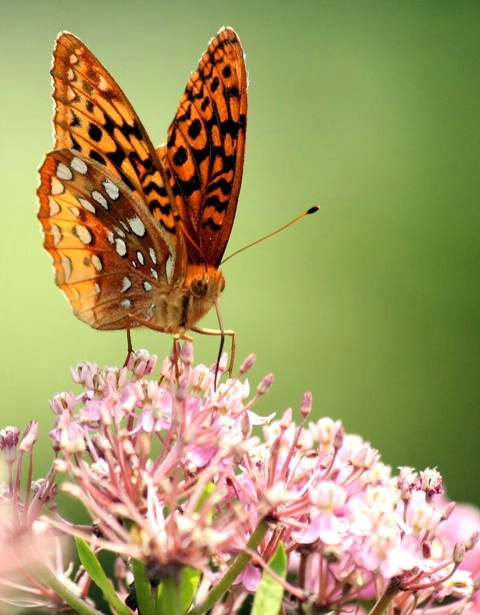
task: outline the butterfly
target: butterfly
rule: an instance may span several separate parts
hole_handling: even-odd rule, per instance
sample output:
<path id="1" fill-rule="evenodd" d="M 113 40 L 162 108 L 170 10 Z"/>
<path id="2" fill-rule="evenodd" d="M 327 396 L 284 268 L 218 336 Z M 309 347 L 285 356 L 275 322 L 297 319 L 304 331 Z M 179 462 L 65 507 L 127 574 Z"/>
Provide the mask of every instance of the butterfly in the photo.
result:
<path id="1" fill-rule="evenodd" d="M 187 83 L 164 145 L 155 149 L 134 109 L 112 76 L 82 41 L 68 31 L 59 34 L 54 48 L 52 69 L 54 109 L 54 148 L 46 156 L 39 171 L 40 176 L 38 217 L 43 228 L 45 248 L 53 260 L 56 284 L 62 289 L 78 318 L 96 329 L 113 330 L 143 326 L 182 337 L 189 329 L 213 333 L 208 329 L 202 330 L 195 325 L 214 305 L 218 311 L 218 299 L 226 283 L 219 268 L 233 225 L 243 172 L 247 110 L 247 76 L 243 50 L 235 30 L 225 27 L 212 39 Z M 219 318 L 222 340 L 225 332 Z"/>

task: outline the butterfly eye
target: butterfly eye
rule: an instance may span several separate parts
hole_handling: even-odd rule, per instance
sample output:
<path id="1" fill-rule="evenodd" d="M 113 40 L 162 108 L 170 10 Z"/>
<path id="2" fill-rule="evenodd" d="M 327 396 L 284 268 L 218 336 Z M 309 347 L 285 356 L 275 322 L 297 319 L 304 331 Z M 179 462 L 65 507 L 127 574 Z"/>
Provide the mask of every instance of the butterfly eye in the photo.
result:
<path id="1" fill-rule="evenodd" d="M 193 295 L 199 298 L 203 297 L 206 295 L 208 287 L 208 278 L 204 275 L 200 275 L 192 280 L 190 284 L 190 289 Z"/>

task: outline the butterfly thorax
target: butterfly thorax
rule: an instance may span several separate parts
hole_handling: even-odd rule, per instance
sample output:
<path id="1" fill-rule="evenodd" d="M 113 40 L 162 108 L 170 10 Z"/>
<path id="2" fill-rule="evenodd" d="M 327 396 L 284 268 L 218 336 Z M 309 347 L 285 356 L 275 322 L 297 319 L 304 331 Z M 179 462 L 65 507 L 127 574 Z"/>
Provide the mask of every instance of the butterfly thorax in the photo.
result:
<path id="1" fill-rule="evenodd" d="M 222 272 L 212 266 L 198 265 L 188 265 L 185 281 L 182 287 L 172 288 L 167 296 L 160 296 L 155 304 L 151 320 L 152 325 L 167 333 L 181 334 L 195 326 L 200 319 L 209 311 L 225 287 L 225 280 Z"/>

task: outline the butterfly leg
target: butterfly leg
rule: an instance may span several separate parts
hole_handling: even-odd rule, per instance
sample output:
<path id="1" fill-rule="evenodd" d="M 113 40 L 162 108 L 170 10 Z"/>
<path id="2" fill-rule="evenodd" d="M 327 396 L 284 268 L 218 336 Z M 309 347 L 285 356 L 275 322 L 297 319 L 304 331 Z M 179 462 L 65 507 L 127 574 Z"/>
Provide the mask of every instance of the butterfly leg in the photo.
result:
<path id="1" fill-rule="evenodd" d="M 171 363 L 175 370 L 175 376 L 178 383 L 180 377 L 179 362 L 180 353 L 179 336 L 174 334 L 173 339 L 173 345 L 171 359 Z"/>
<path id="2" fill-rule="evenodd" d="M 180 375 L 179 362 L 181 349 L 180 346 L 180 340 L 189 342 L 193 342 L 193 338 L 192 338 L 184 333 L 178 333 L 173 336 L 173 342 L 172 359 L 172 363 L 175 368 L 175 375 L 178 381 Z"/>
<path id="3" fill-rule="evenodd" d="M 201 334 L 221 337 L 219 349 L 217 360 L 217 365 L 216 374 L 217 376 L 218 367 L 220 360 L 224 347 L 225 337 L 227 336 L 231 338 L 231 345 L 230 358 L 228 366 L 228 376 L 232 378 L 235 355 L 236 346 L 235 339 L 235 332 L 232 330 L 221 330 L 211 329 L 199 327 L 192 327 L 191 330 Z"/>
<path id="4" fill-rule="evenodd" d="M 127 353 L 126 358 L 124 362 L 123 367 L 126 367 L 130 358 L 130 357 L 134 351 L 132 343 L 131 335 L 130 316 L 128 316 L 128 321 L 126 330 L 127 332 Z"/>

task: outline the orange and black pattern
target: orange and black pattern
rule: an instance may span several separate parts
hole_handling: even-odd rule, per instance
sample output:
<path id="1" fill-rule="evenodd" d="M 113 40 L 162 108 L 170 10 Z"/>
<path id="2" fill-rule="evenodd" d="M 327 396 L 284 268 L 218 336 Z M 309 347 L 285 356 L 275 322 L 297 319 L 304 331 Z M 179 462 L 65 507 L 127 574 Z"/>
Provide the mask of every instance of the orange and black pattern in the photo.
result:
<path id="1" fill-rule="evenodd" d="M 65 293 L 78 317 L 95 328 L 115 329 L 146 324 L 162 331 L 177 333 L 192 327 L 214 304 L 224 286 L 223 276 L 218 269 L 232 229 L 242 177 L 247 111 L 247 78 L 242 47 L 236 34 L 231 28 L 223 28 L 211 42 L 189 80 L 168 133 L 167 143 L 155 150 L 138 116 L 117 83 L 84 43 L 70 33 L 61 33 L 56 42 L 52 67 L 54 108 L 54 150 L 47 154 L 40 170 L 39 216 L 44 232 L 44 244 L 53 259 L 57 284 Z"/>

